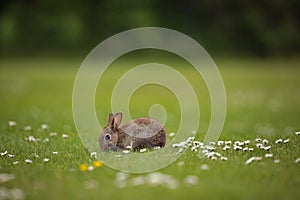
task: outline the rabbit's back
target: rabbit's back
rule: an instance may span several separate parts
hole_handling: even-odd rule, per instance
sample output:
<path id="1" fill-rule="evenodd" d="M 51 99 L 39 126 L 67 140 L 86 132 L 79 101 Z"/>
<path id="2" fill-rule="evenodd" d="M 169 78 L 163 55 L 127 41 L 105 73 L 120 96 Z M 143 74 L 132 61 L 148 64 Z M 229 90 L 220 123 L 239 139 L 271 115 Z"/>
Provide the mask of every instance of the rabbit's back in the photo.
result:
<path id="1" fill-rule="evenodd" d="M 153 119 L 149 118 L 138 118 L 130 121 L 123 125 L 119 130 L 119 137 L 118 146 L 123 149 L 128 148 L 126 147 L 130 146 L 133 148 L 131 149 L 150 148 L 157 147 L 157 146 L 161 147 L 165 146 L 166 140 L 166 132 L 162 124 L 159 122 Z"/>

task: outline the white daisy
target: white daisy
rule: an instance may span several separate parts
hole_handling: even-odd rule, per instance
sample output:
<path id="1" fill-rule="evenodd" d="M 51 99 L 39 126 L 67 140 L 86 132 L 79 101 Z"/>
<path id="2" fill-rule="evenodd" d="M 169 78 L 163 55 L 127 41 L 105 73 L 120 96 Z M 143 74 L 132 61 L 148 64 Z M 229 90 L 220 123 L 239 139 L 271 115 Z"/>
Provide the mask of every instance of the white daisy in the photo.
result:
<path id="1" fill-rule="evenodd" d="M 9 121 L 8 124 L 10 127 L 13 127 L 17 125 L 18 124 L 14 121 Z"/>
<path id="2" fill-rule="evenodd" d="M 48 125 L 46 124 L 41 124 L 41 129 L 45 130 L 48 129 Z"/>
<path id="3" fill-rule="evenodd" d="M 33 163 L 31 162 L 33 161 L 29 159 L 25 159 L 25 162 L 29 164 Z"/>

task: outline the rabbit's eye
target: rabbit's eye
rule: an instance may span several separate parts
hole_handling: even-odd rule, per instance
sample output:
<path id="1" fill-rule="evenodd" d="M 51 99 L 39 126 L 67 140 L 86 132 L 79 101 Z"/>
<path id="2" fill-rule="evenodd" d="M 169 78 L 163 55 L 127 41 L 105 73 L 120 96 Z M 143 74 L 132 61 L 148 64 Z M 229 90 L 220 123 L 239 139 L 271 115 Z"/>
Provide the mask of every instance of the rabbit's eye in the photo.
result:
<path id="1" fill-rule="evenodd" d="M 105 136 L 105 140 L 110 140 L 111 136 L 110 138 L 110 135 L 106 134 Z"/>

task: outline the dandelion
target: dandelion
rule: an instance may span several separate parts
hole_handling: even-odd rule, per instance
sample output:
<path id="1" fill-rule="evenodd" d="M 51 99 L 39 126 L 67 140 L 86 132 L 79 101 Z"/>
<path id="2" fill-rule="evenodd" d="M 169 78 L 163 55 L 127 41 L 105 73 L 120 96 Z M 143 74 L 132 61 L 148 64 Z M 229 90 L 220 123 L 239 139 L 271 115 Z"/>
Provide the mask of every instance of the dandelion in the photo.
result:
<path id="1" fill-rule="evenodd" d="M 176 133 L 173 132 L 169 133 L 170 138 L 171 137 L 174 137 L 176 135 L 174 134 Z"/>
<path id="2" fill-rule="evenodd" d="M 282 142 L 287 143 L 289 142 L 289 139 L 286 139 Z"/>
<path id="3" fill-rule="evenodd" d="M 205 171 L 209 169 L 209 166 L 206 164 L 202 164 L 200 168 L 201 170 Z"/>
<path id="4" fill-rule="evenodd" d="M 58 155 L 58 152 L 56 151 L 51 152 L 55 155 Z"/>
<path id="5" fill-rule="evenodd" d="M 283 142 L 283 140 L 281 138 L 277 140 L 276 139 L 275 143 L 278 144 Z"/>
<path id="6" fill-rule="evenodd" d="M 62 134 L 62 138 L 66 139 L 67 137 L 68 139 L 68 135 L 66 134 Z"/>
<path id="7" fill-rule="evenodd" d="M 29 159 L 25 159 L 25 162 L 29 164 L 33 163 L 31 162 L 33 161 Z"/>
<path id="8" fill-rule="evenodd" d="M 82 171 L 87 171 L 88 169 L 88 165 L 86 164 L 81 164 L 79 168 L 81 172 Z"/>
<path id="9" fill-rule="evenodd" d="M 57 133 L 55 132 L 50 132 L 50 136 L 52 137 L 57 136 Z"/>
<path id="10" fill-rule="evenodd" d="M 47 162 L 51 159 L 47 158 L 44 158 L 43 161 L 45 162 Z"/>
<path id="11" fill-rule="evenodd" d="M 296 132 L 294 133 L 299 136 L 300 135 L 300 131 L 298 131 Z"/>
<path id="12" fill-rule="evenodd" d="M 25 126 L 24 129 L 25 131 L 29 131 L 32 130 L 31 126 Z"/>
<path id="13" fill-rule="evenodd" d="M 102 166 L 102 162 L 100 161 L 95 161 L 92 163 L 95 168 L 98 168 Z"/>
<path id="14" fill-rule="evenodd" d="M 280 163 L 280 160 L 276 159 L 275 158 L 274 163 L 278 164 L 276 163 Z"/>
<path id="15" fill-rule="evenodd" d="M 18 124 L 14 121 L 9 121 L 8 124 L 10 127 L 13 127 L 17 125 Z"/>
<path id="16" fill-rule="evenodd" d="M 300 162 L 300 158 L 297 158 L 295 161 L 296 164 Z"/>
<path id="17" fill-rule="evenodd" d="M 46 124 L 42 124 L 41 127 L 41 129 L 46 130 L 48 129 L 48 125 Z"/>

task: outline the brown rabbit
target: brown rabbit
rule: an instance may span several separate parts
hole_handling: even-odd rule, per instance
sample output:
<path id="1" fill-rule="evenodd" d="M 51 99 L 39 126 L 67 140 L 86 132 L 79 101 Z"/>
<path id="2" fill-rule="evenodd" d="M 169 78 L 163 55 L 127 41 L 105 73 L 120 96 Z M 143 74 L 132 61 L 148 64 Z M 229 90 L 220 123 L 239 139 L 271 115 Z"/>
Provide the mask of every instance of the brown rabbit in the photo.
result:
<path id="1" fill-rule="evenodd" d="M 134 119 L 128 122 L 119 128 L 122 120 L 122 113 L 120 112 L 116 114 L 110 113 L 108 120 L 108 125 L 103 129 L 102 133 L 99 138 L 100 149 L 104 151 L 112 150 L 117 151 L 128 149 L 137 150 L 143 148 L 164 147 L 166 142 L 166 132 L 161 123 L 153 119 L 147 118 L 140 118 Z"/>

